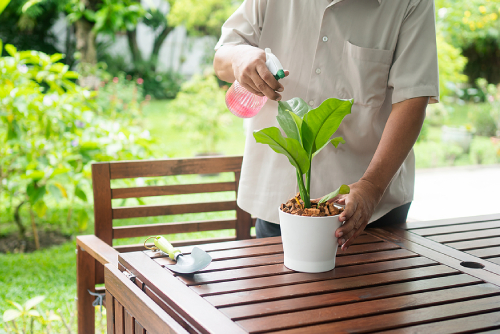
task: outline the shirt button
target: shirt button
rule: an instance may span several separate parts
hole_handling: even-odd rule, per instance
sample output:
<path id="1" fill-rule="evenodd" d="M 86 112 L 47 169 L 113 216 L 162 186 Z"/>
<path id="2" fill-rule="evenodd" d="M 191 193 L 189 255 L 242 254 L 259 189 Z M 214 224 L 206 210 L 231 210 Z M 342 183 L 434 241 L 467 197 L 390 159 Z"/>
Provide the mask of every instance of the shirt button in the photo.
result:
<path id="1" fill-rule="evenodd" d="M 321 69 L 319 68 L 317 68 L 315 72 L 317 73 L 315 74 L 320 74 L 321 73 Z"/>
<path id="2" fill-rule="evenodd" d="M 314 105 L 314 101 L 312 100 L 310 100 L 309 103 L 310 106 L 313 106 Z"/>
<path id="3" fill-rule="evenodd" d="M 328 37 L 327 36 L 323 36 L 322 40 L 324 41 L 322 42 L 327 42 L 328 41 Z"/>

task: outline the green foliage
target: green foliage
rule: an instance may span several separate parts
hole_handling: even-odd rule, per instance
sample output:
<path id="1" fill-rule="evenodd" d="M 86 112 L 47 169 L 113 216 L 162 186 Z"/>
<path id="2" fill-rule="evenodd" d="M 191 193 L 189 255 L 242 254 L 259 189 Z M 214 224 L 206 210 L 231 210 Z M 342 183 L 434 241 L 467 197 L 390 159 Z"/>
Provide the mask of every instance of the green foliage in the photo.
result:
<path id="1" fill-rule="evenodd" d="M 467 77 L 462 73 L 467 61 L 467 59 L 461 55 L 460 49 L 457 48 L 448 43 L 441 34 L 438 34 L 436 38 L 438 51 L 439 72 L 440 86 L 440 96 L 451 96 L 456 93 L 456 85 L 467 81 Z"/>
<path id="2" fill-rule="evenodd" d="M 28 300 L 22 305 L 12 301 L 8 301 L 16 308 L 6 310 L 3 315 L 3 319 L 10 334 L 11 333 L 31 333 L 33 334 L 48 331 L 52 322 L 60 322 L 61 318 L 52 311 L 41 312 L 38 308 L 36 310 L 35 307 L 45 300 L 46 296 L 37 296 Z"/>
<path id="3" fill-rule="evenodd" d="M 232 123 L 232 116 L 227 110 L 225 103 L 225 91 L 219 87 L 216 79 L 213 73 L 206 73 L 202 76 L 198 75 L 193 76 L 191 80 L 183 84 L 181 90 L 175 99 L 169 105 L 169 112 L 176 113 L 178 118 L 173 122 L 180 128 L 184 129 L 187 139 L 201 143 L 204 148 L 204 152 L 214 152 L 218 142 L 226 138 L 227 134 L 226 127 Z"/>
<path id="4" fill-rule="evenodd" d="M 196 1 L 198 0 L 170 0 L 171 5 L 171 9 L 167 17 L 170 26 L 176 26 L 184 24 L 189 33 L 196 36 L 205 35 L 220 37 L 222 24 L 226 21 L 229 16 L 235 11 L 242 1 L 212 0 Z"/>
<path id="5" fill-rule="evenodd" d="M 129 103 L 127 110 L 120 111 L 116 104 L 107 105 L 102 101 L 106 99 L 107 91 L 91 92 L 80 87 L 72 81 L 78 77 L 77 73 L 68 70 L 68 66 L 58 62 L 63 56 L 59 54 L 49 55 L 34 51 L 24 51 L 18 52 L 14 46 L 6 44 L 5 48 L 10 56 L 0 58 L 0 132 L 0 185 L 1 195 L 17 205 L 27 202 L 39 217 L 43 217 L 47 209 L 46 200 L 50 198 L 57 201 L 65 200 L 72 203 L 76 200 L 86 200 L 86 196 L 82 195 L 87 187 L 90 174 L 90 163 L 96 160 L 100 161 L 141 158 L 149 154 L 149 134 L 141 130 L 134 118 L 140 114 L 137 103 Z M 88 219 L 81 215 L 82 220 Z"/>
<path id="6" fill-rule="evenodd" d="M 500 7 L 497 1 L 471 0 L 438 0 L 435 5 L 438 8 L 437 23 L 438 30 L 451 45 L 462 50 L 464 56 L 468 57 L 468 62 L 465 68 L 465 72 L 469 77 L 470 82 L 473 83 L 478 77 L 485 77 L 489 82 L 500 83 L 500 72 L 499 68 L 500 62 Z"/>
<path id="7" fill-rule="evenodd" d="M 475 130 L 475 134 L 481 136 L 495 136 L 497 129 L 497 125 L 492 115 L 492 109 L 491 105 L 487 104 L 471 104 L 470 106 L 469 117 Z"/>
<path id="8" fill-rule="evenodd" d="M 495 146 L 489 138 L 484 138 L 478 137 L 473 141 L 471 145 L 470 154 L 471 162 L 475 164 L 492 164 L 500 162 L 500 156 Z"/>
<path id="9" fill-rule="evenodd" d="M 115 33 L 134 29 L 146 12 L 139 2 L 132 0 L 104 0 L 98 4 L 98 8 L 91 8 L 85 5 L 84 1 L 76 0 L 69 0 L 65 10 L 68 12 L 68 19 L 72 24 L 82 18 L 94 23 L 93 31 L 114 36 Z"/>
<path id="10" fill-rule="evenodd" d="M 297 173 L 297 180 L 301 196 L 306 208 L 310 208 L 310 195 L 311 163 L 314 156 L 330 143 L 336 147 L 341 143 L 346 143 L 341 137 L 331 139 L 346 115 L 350 114 L 353 100 L 342 100 L 331 98 L 324 101 L 318 108 L 312 109 L 301 98 L 294 98 L 285 102 L 279 102 L 277 121 L 287 136 L 283 136 L 278 128 L 274 127 L 267 128 L 254 132 L 254 137 L 258 143 L 267 144 L 276 152 L 285 155 L 296 169 Z M 338 191 L 342 191 L 349 188 L 345 186 L 324 197 L 328 198 Z M 305 174 L 305 184 L 303 178 Z"/>

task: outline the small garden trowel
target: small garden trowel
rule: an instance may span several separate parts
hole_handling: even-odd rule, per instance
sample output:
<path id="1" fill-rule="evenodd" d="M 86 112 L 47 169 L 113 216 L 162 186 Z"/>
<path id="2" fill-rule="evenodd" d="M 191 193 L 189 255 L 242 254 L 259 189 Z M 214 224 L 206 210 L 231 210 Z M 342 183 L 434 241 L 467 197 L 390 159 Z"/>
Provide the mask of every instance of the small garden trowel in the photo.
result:
<path id="1" fill-rule="evenodd" d="M 183 255 L 179 249 L 173 247 L 167 239 L 163 237 L 159 236 L 154 238 L 154 243 L 156 247 L 165 253 L 169 255 L 170 259 L 176 261 L 176 264 L 172 265 L 166 265 L 167 268 L 177 273 L 184 274 L 195 273 L 193 272 L 199 271 L 207 267 L 211 263 L 212 259 L 210 255 L 206 252 L 198 247 L 194 247 L 190 255 Z"/>

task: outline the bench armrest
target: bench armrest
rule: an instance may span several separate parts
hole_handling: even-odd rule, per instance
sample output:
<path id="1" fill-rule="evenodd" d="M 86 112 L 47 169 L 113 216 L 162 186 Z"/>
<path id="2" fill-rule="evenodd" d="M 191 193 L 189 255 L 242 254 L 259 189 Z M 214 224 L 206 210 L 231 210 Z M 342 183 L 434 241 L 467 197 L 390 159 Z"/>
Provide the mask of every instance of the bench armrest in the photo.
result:
<path id="1" fill-rule="evenodd" d="M 94 235 L 86 235 L 82 236 L 77 236 L 77 245 L 85 251 L 89 253 L 93 258 L 99 262 L 104 265 L 110 263 L 117 268 L 118 266 L 118 256 L 119 252 L 96 236 Z"/>

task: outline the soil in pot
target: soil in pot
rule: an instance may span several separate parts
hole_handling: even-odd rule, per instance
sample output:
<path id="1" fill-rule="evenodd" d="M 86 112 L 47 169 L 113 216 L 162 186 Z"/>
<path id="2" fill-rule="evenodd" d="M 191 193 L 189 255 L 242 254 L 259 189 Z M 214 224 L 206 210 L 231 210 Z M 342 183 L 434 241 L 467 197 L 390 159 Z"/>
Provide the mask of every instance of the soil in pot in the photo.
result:
<path id="1" fill-rule="evenodd" d="M 285 203 L 280 206 L 281 211 L 294 215 L 314 217 L 318 217 L 335 216 L 339 214 L 344 211 L 344 209 L 336 206 L 332 203 L 324 203 L 318 204 L 319 200 L 311 200 L 311 208 L 305 208 L 304 203 L 300 197 L 300 192 L 296 196 L 290 199 Z"/>

